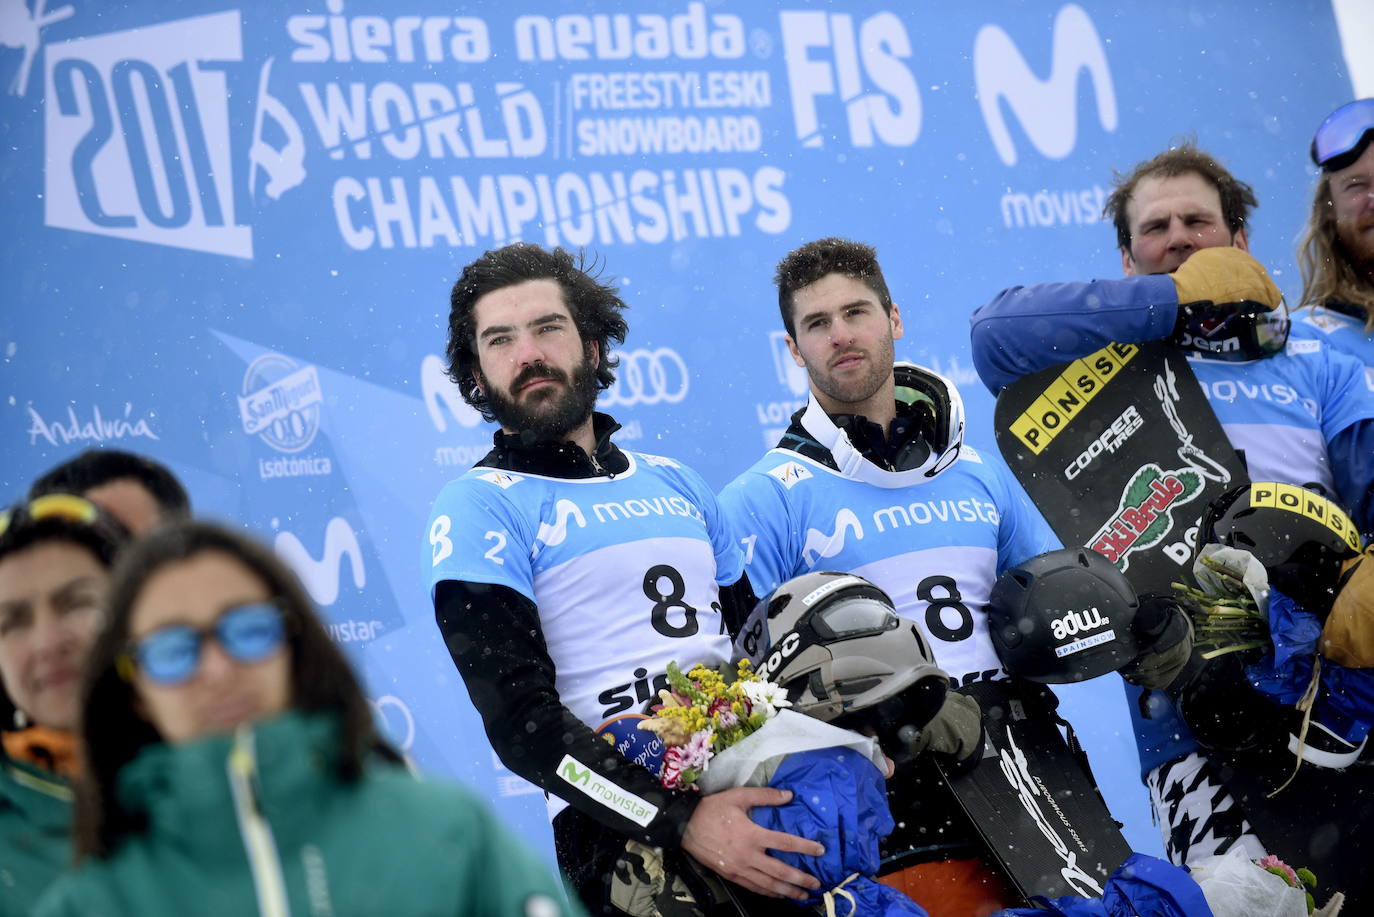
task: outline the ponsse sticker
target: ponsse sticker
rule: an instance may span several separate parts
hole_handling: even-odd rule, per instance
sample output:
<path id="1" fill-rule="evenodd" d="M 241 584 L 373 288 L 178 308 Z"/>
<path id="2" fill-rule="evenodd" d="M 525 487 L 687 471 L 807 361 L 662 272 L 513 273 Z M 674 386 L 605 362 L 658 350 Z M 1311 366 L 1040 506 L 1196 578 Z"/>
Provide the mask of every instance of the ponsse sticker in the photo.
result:
<path id="1" fill-rule="evenodd" d="M 1352 551 L 1359 552 L 1362 548 L 1356 527 L 1347 515 L 1335 504 L 1321 496 L 1299 486 L 1279 483 L 1257 483 L 1252 486 L 1251 506 L 1282 509 L 1301 515 L 1320 523 L 1342 539 Z"/>
<path id="2" fill-rule="evenodd" d="M 1034 454 L 1039 455 L 1048 445 L 1104 388 L 1136 354 L 1139 348 L 1134 345 L 1114 343 L 1094 353 L 1072 362 L 1010 426 L 1010 431 Z"/>

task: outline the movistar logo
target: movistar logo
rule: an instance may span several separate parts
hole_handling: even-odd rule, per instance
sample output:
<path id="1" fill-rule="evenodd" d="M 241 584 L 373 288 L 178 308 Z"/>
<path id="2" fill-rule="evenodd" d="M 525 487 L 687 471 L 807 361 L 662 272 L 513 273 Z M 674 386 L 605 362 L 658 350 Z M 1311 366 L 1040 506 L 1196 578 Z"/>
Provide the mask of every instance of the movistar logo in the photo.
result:
<path id="1" fill-rule="evenodd" d="M 566 781 L 575 786 L 584 787 L 589 784 L 591 776 L 591 769 L 580 768 L 575 761 L 570 758 L 565 757 L 564 762 L 560 770 L 560 776 Z"/>
<path id="2" fill-rule="evenodd" d="M 814 567 L 820 559 L 833 557 L 844 550 L 848 533 L 852 533 L 856 539 L 862 539 L 864 535 L 862 527 L 855 513 L 847 508 L 842 508 L 836 515 L 834 533 L 828 533 L 815 529 L 807 529 L 803 551 L 803 560 L 810 567 Z"/>
<path id="3" fill-rule="evenodd" d="M 619 815 L 641 826 L 647 826 L 658 813 L 658 808 L 635 794 L 607 780 L 569 755 L 565 755 L 556 769 L 557 776 L 571 787 Z"/>
<path id="4" fill-rule="evenodd" d="M 1051 159 L 1064 159 L 1075 149 L 1077 130 L 1077 92 L 1079 72 L 1086 69 L 1093 84 L 1099 122 L 1105 131 L 1114 131 L 1118 123 L 1117 103 L 1103 43 L 1089 15 L 1077 4 L 1065 4 L 1054 21 L 1051 73 L 1043 80 L 1035 75 L 1008 33 L 996 24 L 982 27 L 974 42 L 974 65 L 976 86 L 982 113 L 996 151 L 1006 166 L 1015 166 L 1018 157 L 1002 111 L 1003 100 L 1017 116 L 1026 135 L 1040 153 Z"/>
<path id="5" fill-rule="evenodd" d="M 423 358 L 419 374 L 423 399 L 432 424 L 438 432 L 447 432 L 448 422 L 440 406 L 447 410 L 448 415 L 457 421 L 464 428 L 474 428 L 483 420 L 478 412 L 465 402 L 458 387 L 448 376 L 443 362 L 437 355 L 429 354 Z"/>
<path id="6" fill-rule="evenodd" d="M 541 522 L 536 534 L 535 543 L 531 552 L 531 557 L 536 557 L 544 547 L 552 547 L 562 544 L 567 537 L 569 520 L 574 521 L 578 527 L 586 527 L 586 519 L 577 504 L 570 500 L 560 498 L 554 506 L 555 520 L 552 525 Z"/>
<path id="7" fill-rule="evenodd" d="M 336 516 L 330 519 L 325 529 L 322 555 L 318 560 L 313 557 L 299 538 L 288 530 L 277 533 L 274 545 L 277 555 L 293 569 L 315 602 L 321 605 L 332 605 L 339 596 L 343 559 L 349 560 L 353 583 L 357 589 L 363 589 L 367 583 L 362 550 L 355 531 L 345 519 Z"/>

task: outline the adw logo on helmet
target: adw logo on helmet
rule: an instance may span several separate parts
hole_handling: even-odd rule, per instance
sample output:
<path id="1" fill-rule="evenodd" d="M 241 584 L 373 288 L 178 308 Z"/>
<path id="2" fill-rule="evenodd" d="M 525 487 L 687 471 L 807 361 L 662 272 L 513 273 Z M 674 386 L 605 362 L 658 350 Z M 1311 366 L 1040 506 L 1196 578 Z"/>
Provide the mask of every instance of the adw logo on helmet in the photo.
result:
<path id="1" fill-rule="evenodd" d="M 1034 73 L 1007 32 L 997 25 L 985 25 L 976 36 L 974 51 L 975 79 L 981 110 L 998 155 L 1007 166 L 1015 165 L 1019 159 L 1003 114 L 1003 100 L 1016 115 L 1029 139 L 1039 152 L 1050 159 L 1064 159 L 1075 149 L 1077 131 L 1077 92 L 1080 71 L 1086 70 L 1093 86 L 1099 122 L 1105 131 L 1114 131 L 1119 121 L 1113 83 L 1102 41 L 1089 15 L 1077 4 L 1065 4 L 1054 21 L 1050 74 L 1043 81 Z"/>

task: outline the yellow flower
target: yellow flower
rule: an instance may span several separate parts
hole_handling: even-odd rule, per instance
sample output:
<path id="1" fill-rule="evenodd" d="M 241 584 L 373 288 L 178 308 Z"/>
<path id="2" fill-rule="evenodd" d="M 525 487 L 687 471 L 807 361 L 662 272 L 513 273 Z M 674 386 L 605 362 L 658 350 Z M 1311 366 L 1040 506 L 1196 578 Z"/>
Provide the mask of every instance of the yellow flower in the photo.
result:
<path id="1" fill-rule="evenodd" d="M 711 697 L 721 696 L 726 691 L 726 685 L 720 673 L 703 665 L 698 664 L 688 673 L 688 677 L 699 684 L 701 691 Z"/>

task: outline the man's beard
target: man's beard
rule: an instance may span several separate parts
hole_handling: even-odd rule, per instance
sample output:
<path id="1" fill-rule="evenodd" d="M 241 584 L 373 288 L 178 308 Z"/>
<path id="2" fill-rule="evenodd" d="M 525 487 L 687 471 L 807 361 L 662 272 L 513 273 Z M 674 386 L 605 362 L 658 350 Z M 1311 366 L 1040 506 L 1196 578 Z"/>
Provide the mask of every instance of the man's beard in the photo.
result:
<path id="1" fill-rule="evenodd" d="M 1374 283 L 1374 240 L 1368 232 L 1370 219 L 1368 216 L 1356 224 L 1353 231 L 1340 226 L 1336 228 L 1336 246 L 1337 254 L 1344 256 L 1361 278 Z"/>
<path id="2" fill-rule="evenodd" d="M 529 366 L 512 381 L 511 389 L 516 390 L 536 378 L 547 378 L 562 383 L 564 388 L 545 388 L 532 393 L 521 404 L 489 384 L 483 375 L 481 379 L 491 413 L 504 430 L 521 434 L 536 441 L 562 439 L 588 419 L 595 407 L 597 392 L 594 366 L 589 358 L 573 370 L 570 381 L 568 374 L 542 363 Z"/>
<path id="3" fill-rule="evenodd" d="M 888 337 L 867 353 L 870 360 L 865 375 L 842 382 L 826 369 L 816 374 L 808 367 L 811 382 L 822 393 L 838 404 L 847 405 L 861 404 L 876 394 L 891 375 L 895 351 L 892 338 Z"/>

